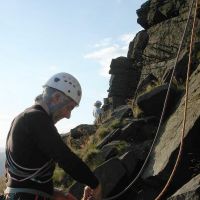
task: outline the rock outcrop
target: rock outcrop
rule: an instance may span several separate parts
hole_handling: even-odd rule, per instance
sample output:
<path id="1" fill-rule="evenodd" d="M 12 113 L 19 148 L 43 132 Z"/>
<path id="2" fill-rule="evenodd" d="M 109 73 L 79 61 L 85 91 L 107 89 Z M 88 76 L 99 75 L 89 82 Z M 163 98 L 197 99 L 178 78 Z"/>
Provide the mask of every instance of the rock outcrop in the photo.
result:
<path id="1" fill-rule="evenodd" d="M 114 109 L 118 107 L 127 103 L 126 100 L 132 97 L 136 89 L 136 87 L 139 81 L 140 74 L 140 70 L 138 70 L 138 68 L 134 66 L 130 59 L 129 59 L 125 57 L 118 57 L 120 58 L 113 59 L 110 66 L 110 70 L 109 73 L 111 74 L 110 83 L 110 87 L 108 91 L 109 92 L 108 97 L 111 101 L 111 108 Z"/>
<path id="2" fill-rule="evenodd" d="M 193 178 L 186 184 L 180 189 L 171 197 L 167 200 L 179 200 L 177 199 L 182 200 L 180 199 L 187 200 L 199 200 L 200 198 L 200 175 L 198 175 Z"/>

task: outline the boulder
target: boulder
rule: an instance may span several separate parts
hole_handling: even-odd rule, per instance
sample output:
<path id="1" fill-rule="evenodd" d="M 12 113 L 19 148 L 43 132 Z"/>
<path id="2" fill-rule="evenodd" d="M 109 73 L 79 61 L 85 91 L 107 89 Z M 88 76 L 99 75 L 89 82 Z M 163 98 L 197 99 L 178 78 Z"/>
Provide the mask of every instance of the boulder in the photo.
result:
<path id="1" fill-rule="evenodd" d="M 173 1 L 169 0 L 165 1 L 157 0 L 150 0 L 152 1 L 148 1 L 142 5 L 140 9 L 137 10 L 137 13 L 138 17 L 137 21 L 143 28 L 147 29 L 150 27 L 151 27 L 168 19 L 173 18 L 179 15 L 179 14 L 186 6 L 186 0 L 181 0 Z"/>
<path id="2" fill-rule="evenodd" d="M 141 5 L 141 8 L 136 11 L 136 12 L 138 16 L 137 23 L 139 24 L 145 29 L 149 28 L 148 19 L 147 21 L 148 14 L 150 10 L 150 1 L 148 1 Z"/>
<path id="3" fill-rule="evenodd" d="M 115 58 L 117 59 L 112 59 L 110 66 L 110 69 L 109 74 L 119 74 L 123 73 L 122 74 L 127 72 L 132 69 L 133 69 L 133 65 L 130 59 L 120 56 L 122 57 Z"/>
<path id="4" fill-rule="evenodd" d="M 111 94 L 109 94 L 109 96 L 112 100 L 112 110 L 118 108 L 116 107 L 122 106 L 127 104 L 126 101 L 128 97 L 127 96 L 117 95 L 112 95 L 114 96 L 110 97 Z"/>
<path id="5" fill-rule="evenodd" d="M 143 179 L 151 176 L 155 176 L 161 173 L 165 168 L 165 167 L 170 166 L 169 162 L 173 163 L 175 158 L 175 153 L 178 149 L 180 143 L 182 128 L 183 119 L 184 105 L 185 97 L 183 96 L 176 110 L 170 117 L 163 126 L 163 127 L 160 131 L 160 137 L 156 144 L 152 153 L 147 167 L 143 175 Z M 200 138 L 198 133 L 200 128 L 200 97 L 199 99 L 200 93 L 200 87 L 199 89 L 200 81 L 200 64 L 197 69 L 193 73 L 190 78 L 190 86 L 188 98 L 188 105 L 184 139 L 185 147 L 184 156 L 188 152 L 196 152 L 199 158 L 199 142 Z M 186 156 L 184 161 L 185 162 L 189 162 Z M 179 166 L 182 168 L 187 165 L 186 164 Z M 189 171 L 186 168 L 184 174 Z M 162 176 L 161 178 L 168 177 L 166 176 Z M 179 178 L 181 180 L 181 174 Z"/>
<path id="6" fill-rule="evenodd" d="M 126 173 L 128 177 L 132 177 L 134 173 L 136 170 L 137 164 L 138 166 L 138 161 L 139 161 L 135 154 L 136 153 L 132 150 L 130 151 L 129 151 L 125 153 L 119 158 L 121 161 L 126 170 Z"/>
<path id="7" fill-rule="evenodd" d="M 126 171 L 125 169 L 118 158 L 112 158 L 98 167 L 94 172 L 97 177 L 100 181 L 102 185 L 102 187 L 103 197 L 107 197 L 111 193 L 124 177 L 126 173 Z M 83 193 L 84 185 L 80 183 L 75 183 L 70 189 L 69 191 L 76 197 L 79 199 L 81 199 Z"/>
<path id="8" fill-rule="evenodd" d="M 181 83 L 185 82 L 187 74 L 188 60 L 189 59 L 188 56 L 188 51 L 185 51 L 181 53 L 178 61 L 176 66 L 175 67 L 174 78 L 175 78 L 177 82 Z M 162 81 L 165 83 L 169 82 L 170 80 L 174 65 L 169 68 L 171 69 L 167 69 L 163 76 Z"/>
<path id="9" fill-rule="evenodd" d="M 148 85 L 154 86 L 158 80 L 152 73 L 148 74 L 138 85 L 137 90 L 137 94 L 142 92 L 146 89 Z"/>
<path id="10" fill-rule="evenodd" d="M 136 143 L 132 142 L 131 146 L 131 150 L 134 151 L 135 155 L 138 160 L 143 161 L 145 160 L 148 154 L 152 144 L 152 140 L 148 140 L 138 143 Z"/>
<path id="11" fill-rule="evenodd" d="M 143 142 L 143 141 L 152 139 L 154 137 L 156 125 L 158 124 L 158 119 L 154 117 L 148 117 L 144 118 L 132 120 L 131 121 L 131 122 L 124 127 L 122 128 L 118 128 L 114 130 L 110 133 L 102 140 L 100 144 L 98 144 L 98 148 L 102 148 L 105 145 L 113 141 L 119 140 L 123 140 L 127 142 Z"/>
<path id="12" fill-rule="evenodd" d="M 141 71 L 141 69 L 136 67 L 133 63 L 131 59 L 124 57 L 119 57 L 115 59 L 112 59 L 109 72 L 111 76 L 109 83 L 109 87 L 108 92 L 109 92 L 108 97 L 113 99 L 112 100 L 112 107 L 113 109 L 119 106 L 127 104 L 126 103 L 127 99 L 128 99 L 133 96 L 134 93 L 138 84 Z"/>
<path id="13" fill-rule="evenodd" d="M 200 174 L 198 175 L 193 178 L 181 188 L 174 194 L 169 198 L 166 200 L 199 200 L 200 198 Z"/>
<path id="14" fill-rule="evenodd" d="M 133 62 L 138 62 L 142 61 L 142 57 L 143 51 L 145 48 L 148 42 L 149 36 L 146 30 L 141 30 L 143 31 L 138 32 L 133 40 L 133 41 L 130 42 L 129 47 L 128 53 L 127 56 L 128 58 L 133 60 Z"/>
<path id="15" fill-rule="evenodd" d="M 91 135 L 95 133 L 96 131 L 96 127 L 97 126 L 93 125 L 82 124 L 70 130 L 70 134 L 72 138 L 77 139 L 78 139 L 83 136 L 86 135 Z"/>
<path id="16" fill-rule="evenodd" d="M 148 118 L 144 118 L 133 120 L 127 125 L 121 129 L 121 134 L 118 134 L 118 136 L 116 139 L 124 140 L 128 142 L 133 142 L 131 141 L 138 142 L 142 142 L 146 140 L 152 139 L 154 137 L 155 129 L 155 128 L 157 124 L 157 119 L 154 117 L 146 117 Z"/>
<path id="17" fill-rule="evenodd" d="M 144 113 L 144 115 L 149 116 L 155 116 L 160 117 L 162 112 L 166 96 L 168 88 L 168 84 L 166 84 L 154 88 L 150 91 L 143 94 L 138 97 L 136 101 L 139 107 Z M 170 88 L 169 96 L 167 101 L 167 105 L 165 113 L 165 117 L 169 115 L 172 108 L 174 108 L 179 99 L 180 94 L 173 85 Z"/>
<path id="18" fill-rule="evenodd" d="M 106 197 L 111 193 L 124 177 L 126 175 L 126 171 L 125 169 L 118 158 L 113 158 L 104 163 L 95 170 L 95 174 L 99 179 L 102 184 L 103 197 Z"/>
<path id="19" fill-rule="evenodd" d="M 156 76 L 160 81 L 168 66 L 168 62 L 174 61 L 171 65 L 172 67 L 174 63 L 180 43 L 180 39 L 183 33 L 187 19 L 188 11 L 188 0 L 185 5 L 181 4 L 185 7 L 185 12 L 182 14 L 164 21 L 149 28 L 147 31 L 149 38 L 148 43 L 143 51 L 142 60 L 143 65 L 141 73 L 141 79 L 150 73 Z M 191 31 L 192 21 L 190 21 L 188 29 L 186 36 L 183 43 L 183 51 L 187 50 L 190 38 Z M 196 42 L 199 41 L 199 36 L 196 37 Z M 199 28 L 199 24 L 196 31 L 198 32 Z"/>
<path id="20" fill-rule="evenodd" d="M 177 63 L 175 68 L 174 77 L 177 82 L 177 83 L 182 84 L 184 83 L 187 77 L 187 70 L 189 58 L 189 54 L 188 50 L 183 50 L 180 55 Z M 162 78 L 162 82 L 167 83 L 170 81 L 171 76 L 173 69 L 175 63 L 173 63 L 173 65 L 166 69 L 166 70 Z M 190 73 L 191 73 L 195 70 L 199 63 L 199 60 L 193 58 L 196 58 L 193 56 L 190 69 Z M 200 43 L 198 42 L 193 45 L 195 45 L 194 54 L 197 54 L 198 50 L 196 49 L 199 48 Z"/>
<path id="21" fill-rule="evenodd" d="M 158 194 L 158 191 L 162 190 L 161 189 L 159 185 L 158 187 L 156 182 L 155 184 L 155 181 L 150 184 L 151 185 L 144 183 L 146 182 L 143 182 L 139 183 L 143 185 L 142 186 L 141 190 L 139 190 L 137 197 L 137 199 L 142 200 L 155 200 Z M 162 199 L 164 200 L 164 198 Z"/>
<path id="22" fill-rule="evenodd" d="M 138 83 L 138 77 L 137 79 L 133 78 L 136 77 L 133 70 L 130 70 L 124 74 L 111 75 L 110 82 L 110 86 L 108 92 L 109 92 L 108 97 L 112 97 L 113 99 L 112 103 L 114 108 L 118 107 L 118 106 L 126 104 L 125 102 L 127 98 L 131 97 L 136 89 L 136 87 Z M 123 103 L 124 104 L 121 104 L 117 103 L 115 99 L 119 99 L 118 102 L 120 99 L 120 97 Z"/>
<path id="23" fill-rule="evenodd" d="M 119 128 L 118 128 L 114 130 L 110 133 L 102 140 L 100 144 L 97 145 L 97 148 L 101 148 L 100 149 L 105 145 L 111 142 L 112 141 L 117 140 L 117 139 L 121 133 L 121 129 Z"/>
<path id="24" fill-rule="evenodd" d="M 121 105 L 123 106 L 118 106 L 117 108 L 113 110 L 112 115 L 114 117 L 117 119 L 121 120 L 122 119 L 127 117 L 131 117 L 133 115 L 132 110 L 129 105 Z"/>
<path id="25" fill-rule="evenodd" d="M 117 156 L 118 152 L 117 148 L 116 148 L 115 144 L 111 143 L 108 144 L 103 146 L 101 150 L 101 153 L 104 159 L 107 160 L 115 156 Z"/>

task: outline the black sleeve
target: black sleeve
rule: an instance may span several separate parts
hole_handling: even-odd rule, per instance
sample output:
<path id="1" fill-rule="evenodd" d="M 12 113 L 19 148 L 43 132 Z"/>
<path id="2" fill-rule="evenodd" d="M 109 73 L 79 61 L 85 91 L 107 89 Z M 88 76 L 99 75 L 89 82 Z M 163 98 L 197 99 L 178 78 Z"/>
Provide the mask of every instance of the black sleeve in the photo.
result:
<path id="1" fill-rule="evenodd" d="M 94 189 L 95 188 L 97 187 L 99 183 L 98 180 L 86 164 L 77 156 L 71 151 L 63 141 L 52 121 L 45 113 L 39 111 L 33 114 L 31 120 L 31 132 L 34 132 L 35 136 L 35 139 L 38 147 L 47 157 L 52 158 L 58 163 L 60 167 L 64 169 L 64 171 L 74 178 L 77 181 L 87 185 Z"/>

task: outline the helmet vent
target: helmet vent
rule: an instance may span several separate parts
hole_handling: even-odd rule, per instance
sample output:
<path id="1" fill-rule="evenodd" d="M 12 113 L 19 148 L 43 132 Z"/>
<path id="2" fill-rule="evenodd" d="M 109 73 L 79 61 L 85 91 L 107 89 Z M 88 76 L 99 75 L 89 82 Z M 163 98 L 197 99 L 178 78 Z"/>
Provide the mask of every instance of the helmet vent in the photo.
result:
<path id="1" fill-rule="evenodd" d="M 56 77 L 54 80 L 54 82 L 56 82 L 60 81 L 60 79 Z"/>
<path id="2" fill-rule="evenodd" d="M 79 89 L 77 92 L 78 97 L 79 96 L 81 96 L 81 91 Z"/>

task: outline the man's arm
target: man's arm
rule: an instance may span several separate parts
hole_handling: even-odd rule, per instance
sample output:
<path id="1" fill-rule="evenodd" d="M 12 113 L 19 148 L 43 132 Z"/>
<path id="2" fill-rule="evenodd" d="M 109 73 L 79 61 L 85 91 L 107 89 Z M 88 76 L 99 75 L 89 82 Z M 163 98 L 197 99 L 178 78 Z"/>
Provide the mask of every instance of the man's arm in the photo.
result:
<path id="1" fill-rule="evenodd" d="M 46 115 L 42 113 L 41 115 L 40 113 L 35 116 L 37 123 L 31 128 L 34 132 L 35 136 L 35 142 L 37 146 L 47 157 L 52 158 L 57 162 L 58 162 L 59 166 L 64 169 L 66 173 L 70 173 L 68 174 L 73 177 L 76 181 L 83 183 L 91 187 L 92 188 L 96 188 L 99 183 L 98 179 L 95 176 L 86 164 L 75 154 L 71 151 L 63 141 L 57 130 L 54 125 Z"/>

